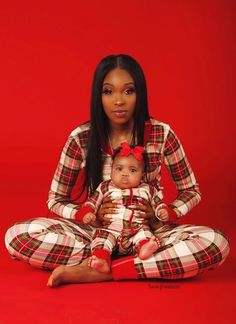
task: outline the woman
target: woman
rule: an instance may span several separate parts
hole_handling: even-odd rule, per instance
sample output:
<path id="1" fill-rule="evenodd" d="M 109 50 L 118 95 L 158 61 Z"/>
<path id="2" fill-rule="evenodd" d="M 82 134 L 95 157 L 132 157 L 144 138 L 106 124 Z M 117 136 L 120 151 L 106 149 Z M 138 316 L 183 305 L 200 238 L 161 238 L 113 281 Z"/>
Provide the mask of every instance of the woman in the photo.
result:
<path id="1" fill-rule="evenodd" d="M 14 257 L 41 268 L 53 270 L 48 282 L 48 286 L 53 287 L 63 283 L 94 282 L 109 280 L 148 278 L 178 279 L 194 276 L 206 270 L 215 268 L 222 264 L 229 252 L 229 243 L 222 232 L 207 227 L 177 224 L 178 219 L 189 212 L 200 200 L 199 188 L 190 165 L 186 157 L 180 142 L 169 126 L 151 118 L 148 112 L 146 83 L 143 72 L 139 64 L 131 57 L 127 55 L 111 55 L 106 57 L 98 64 L 93 81 L 90 120 L 73 131 L 66 142 L 52 182 L 48 203 L 49 209 L 62 218 L 38 218 L 16 224 L 6 232 L 6 245 L 10 253 Z M 90 254 L 90 243 L 95 229 L 91 226 L 79 223 L 77 219 L 80 206 L 72 198 L 78 175 L 84 174 L 84 182 L 80 194 L 86 190 L 90 196 L 102 180 L 110 179 L 111 169 L 111 154 L 124 140 L 130 144 L 144 146 L 147 157 L 147 177 L 146 181 L 160 190 L 161 167 L 164 162 L 177 188 L 177 196 L 173 203 L 165 207 L 168 212 L 167 223 L 161 223 L 150 206 L 147 202 L 139 207 L 140 217 L 145 218 L 153 228 L 154 233 L 161 242 L 162 248 L 150 258 L 145 261 L 131 255 L 115 259 L 112 264 L 110 273 L 102 273 L 88 266 L 88 258 Z M 106 214 L 111 213 L 114 205 L 109 199 L 104 201 L 98 213 L 99 218 L 104 221 L 108 221 Z"/>

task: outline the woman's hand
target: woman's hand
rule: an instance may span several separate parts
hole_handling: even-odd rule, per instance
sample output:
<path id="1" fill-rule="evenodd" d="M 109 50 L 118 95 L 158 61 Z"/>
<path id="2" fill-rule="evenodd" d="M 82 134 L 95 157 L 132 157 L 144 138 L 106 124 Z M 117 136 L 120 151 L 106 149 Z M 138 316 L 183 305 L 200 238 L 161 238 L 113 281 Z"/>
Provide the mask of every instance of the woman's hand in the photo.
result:
<path id="1" fill-rule="evenodd" d="M 117 204 L 112 202 L 112 201 L 110 197 L 111 196 L 107 196 L 103 201 L 100 207 L 97 212 L 97 218 L 102 222 L 109 223 L 110 221 L 110 217 L 106 216 L 106 214 L 115 214 L 117 213 L 115 209 L 117 206 Z"/>
<path id="2" fill-rule="evenodd" d="M 156 218 L 155 213 L 150 203 L 146 200 L 142 199 L 142 201 L 137 209 L 139 210 L 135 215 L 135 217 L 140 218 L 146 219 L 146 221 L 150 226 L 153 230 L 157 229 L 163 226 L 163 223 L 159 220 Z"/>
<path id="3" fill-rule="evenodd" d="M 161 208 L 160 210 L 159 208 L 157 215 L 158 213 L 158 217 L 162 220 L 160 221 L 167 222 L 169 221 L 169 214 L 167 209 L 163 208 Z"/>
<path id="4" fill-rule="evenodd" d="M 152 207 L 148 201 L 144 199 L 143 198 L 139 205 L 136 209 L 135 217 L 140 218 L 146 219 L 148 220 L 154 217 L 155 217 L 155 215 L 154 211 Z"/>

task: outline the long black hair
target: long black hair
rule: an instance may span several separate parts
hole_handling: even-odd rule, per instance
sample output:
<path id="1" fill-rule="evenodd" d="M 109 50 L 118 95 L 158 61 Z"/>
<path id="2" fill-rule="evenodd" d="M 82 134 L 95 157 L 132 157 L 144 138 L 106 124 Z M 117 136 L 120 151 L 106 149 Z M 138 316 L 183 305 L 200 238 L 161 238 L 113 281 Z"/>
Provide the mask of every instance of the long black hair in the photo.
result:
<path id="1" fill-rule="evenodd" d="M 87 187 L 89 190 L 89 194 L 93 192 L 103 179 L 102 178 L 102 174 L 103 164 L 101 146 L 103 145 L 107 145 L 108 141 L 108 130 L 109 128 L 108 119 L 104 111 L 102 103 L 102 96 L 103 82 L 107 74 L 113 69 L 118 68 L 126 70 L 134 80 L 136 92 L 136 104 L 133 117 L 134 119 L 133 138 L 137 138 L 137 143 L 134 144 L 143 146 L 145 122 L 150 118 L 148 110 L 147 90 L 145 77 L 141 67 L 137 61 L 129 55 L 121 54 L 117 55 L 110 55 L 102 59 L 95 70 L 92 87 L 91 103 L 90 110 L 90 125 L 85 172 L 85 182 L 82 190 Z"/>

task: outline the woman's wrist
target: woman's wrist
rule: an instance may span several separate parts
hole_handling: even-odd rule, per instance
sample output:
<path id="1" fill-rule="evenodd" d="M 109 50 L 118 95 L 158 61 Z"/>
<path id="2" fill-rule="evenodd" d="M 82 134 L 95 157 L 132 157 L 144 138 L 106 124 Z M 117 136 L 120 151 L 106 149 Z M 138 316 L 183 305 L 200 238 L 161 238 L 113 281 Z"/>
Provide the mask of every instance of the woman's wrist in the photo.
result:
<path id="1" fill-rule="evenodd" d="M 149 218 L 149 226 L 154 230 L 155 230 L 161 227 L 163 224 L 160 220 L 157 219 L 155 215 L 153 215 L 153 216 Z"/>
<path id="2" fill-rule="evenodd" d="M 86 214 L 87 213 L 92 212 L 90 213 L 94 213 L 94 209 L 87 205 L 85 206 L 84 206 L 76 212 L 75 217 L 75 219 L 81 222 L 83 222 L 83 218 Z"/>

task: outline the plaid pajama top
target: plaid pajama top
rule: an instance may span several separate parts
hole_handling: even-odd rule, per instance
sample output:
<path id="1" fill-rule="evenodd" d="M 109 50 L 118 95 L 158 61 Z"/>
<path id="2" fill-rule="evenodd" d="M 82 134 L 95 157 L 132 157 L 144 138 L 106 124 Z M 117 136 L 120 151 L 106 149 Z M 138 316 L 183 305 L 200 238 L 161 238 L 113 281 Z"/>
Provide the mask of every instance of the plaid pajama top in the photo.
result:
<path id="1" fill-rule="evenodd" d="M 176 198 L 168 207 L 174 210 L 178 218 L 184 215 L 191 210 L 194 206 L 198 204 L 201 198 L 199 188 L 193 172 L 184 152 L 182 145 L 170 126 L 151 118 L 145 123 L 144 145 L 146 157 L 147 182 L 153 186 L 160 192 L 161 168 L 163 164 L 166 166 L 175 184 L 177 190 L 177 194 Z M 77 211 L 82 207 L 72 200 L 72 192 L 77 180 L 79 173 L 84 171 L 86 160 L 88 136 L 90 126 L 89 122 L 78 127 L 71 133 L 66 142 L 62 151 L 58 165 L 54 175 L 49 193 L 48 206 L 51 211 L 58 215 L 68 219 L 75 219 Z M 103 148 L 102 151 L 104 164 L 103 167 L 103 180 L 110 180 L 112 160 L 110 149 Z"/>

